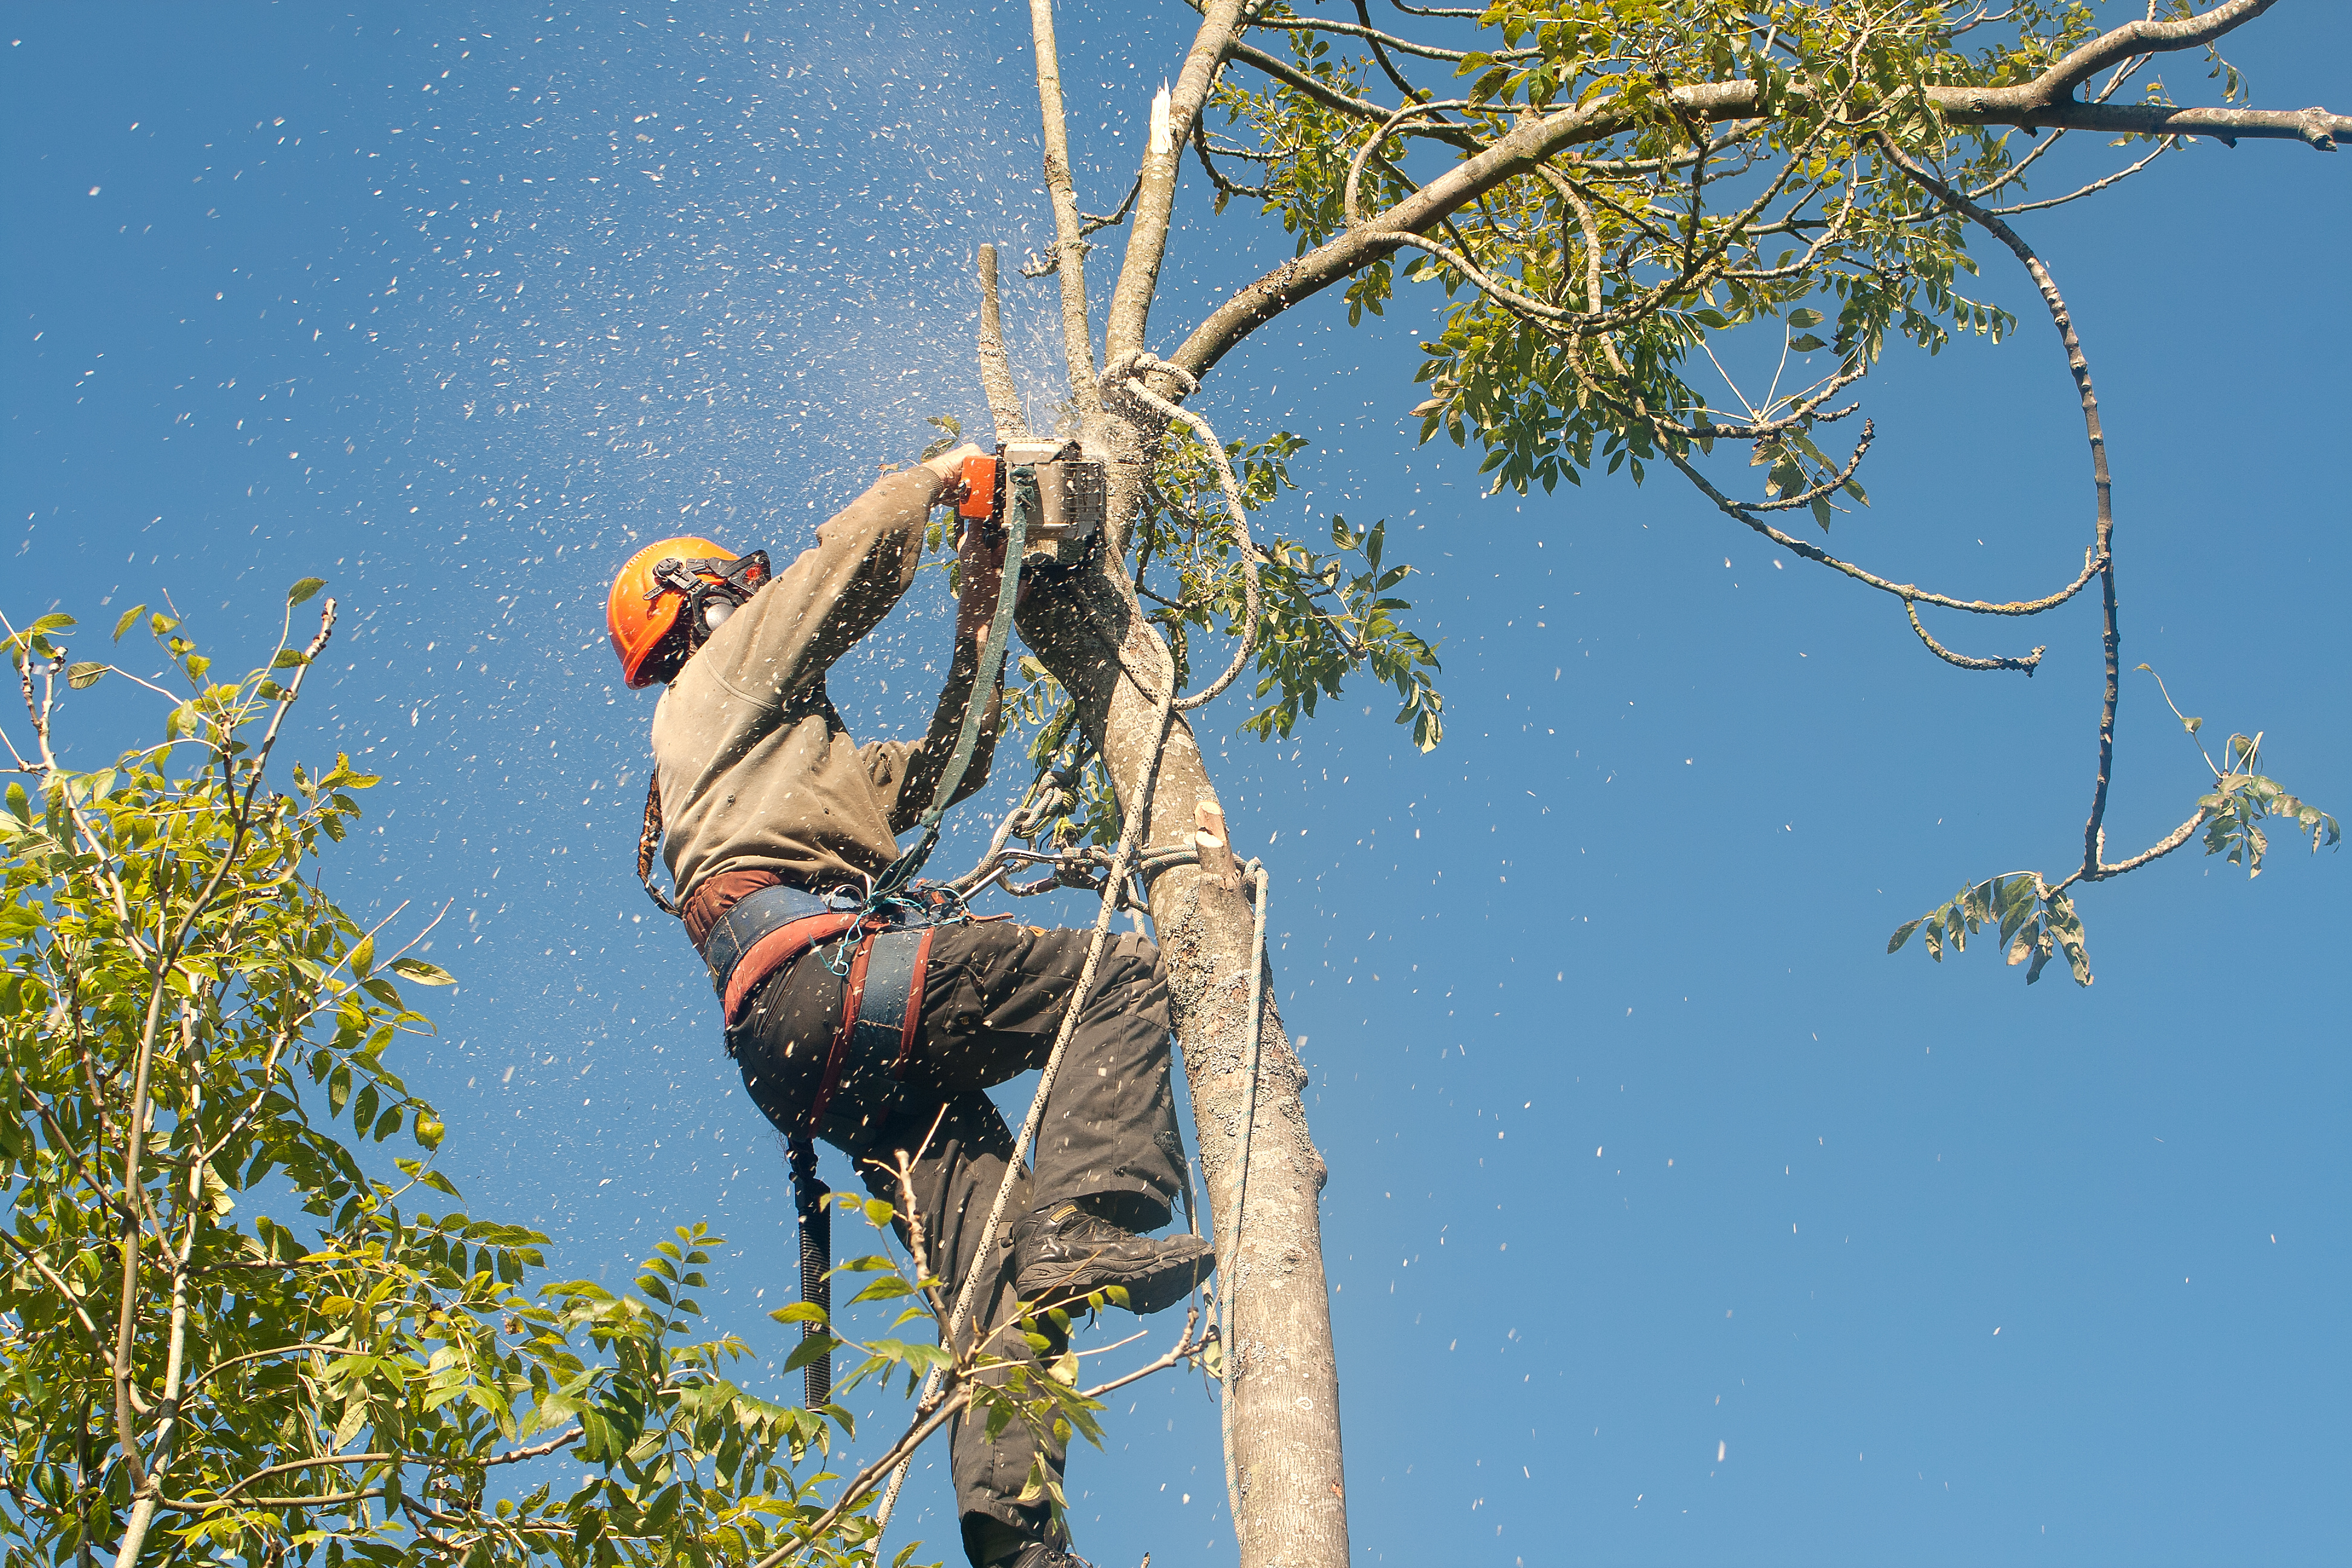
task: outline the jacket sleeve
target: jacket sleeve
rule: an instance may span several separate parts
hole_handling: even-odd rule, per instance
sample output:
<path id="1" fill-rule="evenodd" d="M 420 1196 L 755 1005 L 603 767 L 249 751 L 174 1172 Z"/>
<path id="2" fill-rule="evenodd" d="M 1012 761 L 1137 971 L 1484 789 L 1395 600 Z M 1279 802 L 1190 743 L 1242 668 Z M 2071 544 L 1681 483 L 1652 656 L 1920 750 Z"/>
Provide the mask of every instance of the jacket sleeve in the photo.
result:
<path id="1" fill-rule="evenodd" d="M 893 833 L 909 831 L 928 807 L 960 740 L 967 706 L 977 683 L 977 658 L 967 650 L 959 652 L 923 742 L 874 742 L 860 747 L 859 755 L 887 813 Z M 973 755 L 950 805 L 960 803 L 983 787 L 989 776 L 1003 717 L 1003 666 L 987 698 Z"/>
<path id="2" fill-rule="evenodd" d="M 885 617 L 911 585 L 919 564 L 924 525 L 938 487 L 934 475 L 920 468 L 887 476 L 817 530 L 817 541 L 733 615 L 691 662 L 744 698 L 771 700 L 785 698 L 821 680 L 828 668 Z"/>

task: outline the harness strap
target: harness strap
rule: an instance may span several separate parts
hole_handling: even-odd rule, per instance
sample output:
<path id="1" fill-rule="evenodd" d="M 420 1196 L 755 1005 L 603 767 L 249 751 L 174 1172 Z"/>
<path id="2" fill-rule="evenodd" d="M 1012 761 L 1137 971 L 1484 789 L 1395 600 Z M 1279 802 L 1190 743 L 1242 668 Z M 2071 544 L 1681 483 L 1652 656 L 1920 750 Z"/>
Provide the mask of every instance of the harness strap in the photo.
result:
<path id="1" fill-rule="evenodd" d="M 892 1078 L 902 1078 L 911 1055 L 919 1026 L 929 955 L 937 927 L 884 932 L 870 940 L 866 984 L 855 1025 L 855 1047 L 866 1060 L 887 1058 Z"/>
<path id="2" fill-rule="evenodd" d="M 856 1027 L 865 992 L 874 936 L 870 933 L 858 942 L 844 986 L 841 1022 L 829 1049 L 820 1084 L 811 1102 L 804 1126 L 811 1136 L 823 1125 L 824 1115 L 837 1089 Z"/>
<path id="3" fill-rule="evenodd" d="M 826 1058 L 820 1083 L 802 1126 L 812 1136 L 826 1126 L 828 1114 L 840 1100 L 843 1115 L 868 1127 L 887 1109 L 897 1081 L 904 1076 L 919 1029 L 929 959 L 938 927 L 929 925 L 870 931 L 860 941 L 852 957 L 844 988 L 841 1018 Z"/>
<path id="4" fill-rule="evenodd" d="M 736 964 L 722 995 L 723 1017 L 730 1026 L 738 1021 L 760 983 L 801 954 L 853 929 L 858 919 L 855 912 L 845 911 L 810 917 L 775 930 L 755 942 Z"/>

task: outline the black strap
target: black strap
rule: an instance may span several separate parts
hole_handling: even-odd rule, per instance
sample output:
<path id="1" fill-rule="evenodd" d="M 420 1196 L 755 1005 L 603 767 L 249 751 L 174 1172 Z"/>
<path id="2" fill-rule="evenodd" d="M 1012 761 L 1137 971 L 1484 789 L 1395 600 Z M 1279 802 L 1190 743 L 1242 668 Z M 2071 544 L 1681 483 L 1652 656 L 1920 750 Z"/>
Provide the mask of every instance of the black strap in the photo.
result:
<path id="1" fill-rule="evenodd" d="M 917 824 L 923 833 L 914 847 L 898 857 L 877 879 L 868 901 L 892 896 L 913 881 L 939 840 L 940 822 L 961 784 L 975 752 L 987 697 L 993 693 L 1008 646 L 1030 519 L 1041 510 L 1034 467 L 1024 463 L 1012 468 L 1006 483 L 1007 543 L 997 603 L 955 752 L 935 789 L 932 801 Z"/>
<path id="2" fill-rule="evenodd" d="M 827 1191 L 818 1174 L 816 1152 L 808 1137 L 795 1137 L 789 1142 L 789 1158 L 799 1222 L 802 1301 L 816 1305 L 827 1314 L 827 1323 L 803 1322 L 803 1340 L 829 1331 L 831 1231 Z M 805 1407 L 814 1411 L 831 1403 L 831 1361 L 829 1352 L 816 1356 L 803 1365 Z"/>

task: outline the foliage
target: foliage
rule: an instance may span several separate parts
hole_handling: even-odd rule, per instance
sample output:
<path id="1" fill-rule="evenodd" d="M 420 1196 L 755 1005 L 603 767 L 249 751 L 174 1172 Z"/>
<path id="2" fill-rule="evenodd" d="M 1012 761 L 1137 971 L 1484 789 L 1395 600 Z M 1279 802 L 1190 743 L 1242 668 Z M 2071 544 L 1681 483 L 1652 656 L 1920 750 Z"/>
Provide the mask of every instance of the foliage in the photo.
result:
<path id="1" fill-rule="evenodd" d="M 1412 605 L 1394 594 L 1414 568 L 1383 564 L 1385 520 L 1360 532 L 1335 513 L 1328 553 L 1281 534 L 1257 551 L 1261 596 L 1254 666 L 1258 677 L 1254 696 L 1267 700 L 1239 728 L 1261 739 L 1287 738 L 1323 697 L 1339 697 L 1349 676 L 1364 668 L 1400 693 L 1397 724 L 1411 724 L 1415 746 L 1429 752 L 1443 739 L 1444 698 L 1433 679 L 1441 669 L 1436 647 L 1398 618 Z M 1158 447 L 1129 535 L 1134 585 L 1176 660 L 1180 690 L 1193 684 L 1195 639 L 1212 638 L 1211 668 L 1222 669 L 1227 657 L 1221 646 L 1241 636 L 1246 604 L 1241 559 L 1211 453 L 1188 429 L 1173 427 Z M 1033 731 L 1027 746 L 1040 775 L 1067 762 L 1077 731 L 1076 704 L 1039 660 L 1024 657 L 1007 697 L 1008 721 Z M 1040 835 L 1058 846 L 1115 843 L 1118 836 L 1115 801 L 1097 762 L 1087 760 L 1069 777 Z M 1293 484 L 1286 463 L 1308 443 L 1285 430 L 1256 443 L 1227 442 L 1246 512 L 1260 512 Z M 933 523 L 930 549 L 949 546 L 943 525 Z"/>
<path id="2" fill-rule="evenodd" d="M 1328 556 L 1280 534 L 1260 552 L 1261 602 L 1255 661 L 1257 698 L 1276 697 L 1240 726 L 1261 739 L 1289 736 L 1301 714 L 1313 715 L 1318 695 L 1337 697 L 1348 674 L 1365 667 L 1401 695 L 1397 723 L 1413 723 L 1415 744 L 1427 752 L 1441 741 L 1443 700 L 1430 678 L 1439 668 L 1435 647 L 1396 620 L 1412 605 L 1391 594 L 1414 569 L 1399 563 L 1381 571 L 1385 521 L 1360 534 L 1335 514 Z M 1192 683 L 1191 637 L 1213 627 L 1237 637 L 1246 608 L 1238 553 L 1211 455 L 1189 430 L 1178 427 L 1159 447 L 1133 530 L 1135 582 L 1177 658 L 1181 683 Z M 1227 443 L 1246 511 L 1261 511 L 1293 484 L 1286 462 L 1308 443 L 1286 430 L 1255 444 Z M 1211 657 L 1211 668 L 1223 668 L 1223 653 Z M 1350 555 L 1363 563 L 1360 572 L 1348 568 Z M 1165 593 L 1149 585 L 1156 571 Z"/>
<path id="3" fill-rule="evenodd" d="M 7 970 L 0 984 L 0 1176 L 8 1202 L 0 1288 L 0 1521 L 12 1563 L 184 1558 L 253 1563 L 679 1563 L 870 1562 L 872 1486 L 841 1488 L 822 1464 L 848 1412 L 798 1410 L 739 1388 L 724 1372 L 752 1351 L 736 1336 L 697 1337 L 703 1270 L 719 1238 L 692 1226 L 656 1249 L 625 1294 L 583 1280 L 537 1285 L 544 1237 L 462 1212 L 456 1185 L 432 1166 L 443 1123 L 390 1065 L 400 1038 L 430 1030 L 399 987 L 453 983 L 423 955 L 434 921 L 392 948 L 399 910 L 363 926 L 325 891 L 320 855 L 359 818 L 358 795 L 377 782 L 341 756 L 325 771 L 290 768 L 290 795 L 263 789 L 271 746 L 331 625 L 331 599 L 317 638 L 226 683 L 170 616 L 147 622 L 186 696 L 104 661 L 68 662 L 62 614 L 8 637 L 34 731 L 0 814 Z M 170 700 L 165 740 L 92 773 L 62 768 L 53 738 L 61 698 L 111 675 Z M 1067 1380 L 1023 1374 L 982 1395 L 991 1421 L 1055 1423 L 1095 1436 L 1092 1404 Z M 819 1314 L 824 1343 L 863 1351 L 862 1376 L 940 1360 L 936 1346 L 836 1340 Z M 857 1300 L 920 1294 L 912 1271 L 878 1255 L 844 1267 L 877 1275 Z M 950 1394 L 1006 1357 L 980 1345 L 951 1360 Z M 415 1142 L 412 1156 L 377 1149 L 399 1133 Z M 891 1226 L 891 1205 L 867 1204 L 870 1223 Z"/>
<path id="4" fill-rule="evenodd" d="M 2232 765 L 2227 770 L 2217 768 L 2216 789 L 2198 800 L 2205 819 L 2202 837 L 2208 855 L 2224 855 L 2229 862 L 2245 866 L 2250 879 L 2260 876 L 2269 842 L 2259 824 L 2265 816 L 2291 821 L 2299 833 L 2308 835 L 2313 851 L 2340 844 L 2340 829 L 2335 818 L 2289 794 L 2274 781 L 2253 771 L 2262 738 L 2232 734 L 2228 744 Z"/>
<path id="5" fill-rule="evenodd" d="M 1964 952 L 1969 937 L 1995 923 L 2009 965 L 2029 963 L 2027 983 L 2033 984 L 2054 952 L 2063 952 L 2078 985 L 2092 984 L 2081 921 L 2063 889 L 2084 876 L 2079 870 L 2053 886 L 2037 872 L 2008 873 L 1961 889 L 1949 901 L 1896 929 L 1886 950 L 1894 954 L 1918 931 L 1930 957 L 1940 963 L 1946 947 Z M 2335 817 L 2302 801 L 2255 770 L 2262 737 L 2231 734 L 2227 745 L 2228 765 L 2217 763 L 2195 740 L 2204 720 L 2174 710 L 2186 733 L 2215 777 L 2215 788 L 2198 799 L 2196 812 L 2150 851 L 2120 867 L 2102 866 L 2099 879 L 2125 872 L 2173 851 L 2200 833 L 2206 853 L 2246 867 L 2250 878 L 2259 876 L 2269 842 L 2260 824 L 2265 817 L 2289 821 L 2310 839 L 2312 852 L 2340 844 L 2340 828 Z"/>
<path id="6" fill-rule="evenodd" d="M 2187 0 L 2125 7 L 2140 29 L 2112 33 L 2084 0 L 2027 0 L 2000 9 L 1916 0 L 1494 0 L 1477 11 L 1403 6 L 1380 24 L 1360 5 L 1352 23 L 1279 4 L 1244 13 L 1246 37 L 1287 44 L 1285 59 L 1245 47 L 1208 100 L 1224 124 L 1192 138 L 1222 210 L 1239 201 L 1279 220 L 1299 258 L 1345 273 L 1349 323 L 1381 312 L 1401 281 L 1442 286 L 1450 303 L 1417 371 L 1419 437 L 1477 446 L 1491 493 L 1672 466 L 1723 514 L 1790 552 L 1896 597 L 1931 653 L 1966 669 L 2033 672 L 2042 654 L 1981 659 L 1945 648 L 1917 618 L 1921 603 L 1978 615 L 2036 616 L 2098 583 L 2113 605 L 2105 447 L 2084 353 L 2049 271 L 2004 217 L 2092 195 L 2179 144 L 2156 130 L 2116 138 L 2145 153 L 2105 179 L 2044 201 L 2023 199 L 2033 166 L 2067 132 L 2019 131 L 2042 110 L 1979 114 L 1988 94 L 2052 93 L 2060 108 L 2111 105 L 2136 77 L 2143 104 L 2169 103 L 2156 64 L 2176 47 L 2201 47 L 2225 104 L 2242 100 L 2245 86 L 2214 45 L 2238 21 Z M 1970 237 L 1986 234 L 2023 263 L 2063 342 L 2089 430 L 2100 504 L 2082 575 L 2058 593 L 2000 605 L 1949 597 L 1871 574 L 1782 526 L 1790 512 L 1822 531 L 1869 497 L 1857 475 L 1874 438 L 1866 419 L 1849 450 L 1828 431 L 1860 407 L 1847 397 L 1896 340 L 1936 354 L 1958 332 L 2006 339 L 2018 320 L 1978 289 Z M 2111 679 L 2084 866 L 2055 884 L 2021 872 L 1975 884 L 1896 933 L 1894 948 L 1923 926 L 1933 957 L 1990 924 L 2031 980 L 2060 952 L 2081 984 L 2091 979 L 2067 887 L 2137 869 L 2203 830 L 2207 848 L 2259 871 L 2266 816 L 2333 843 L 2334 822 L 2235 759 L 2182 830 L 2149 852 L 2109 864 L 2102 827 L 2117 694 Z M 1257 733 L 1282 733 L 1328 684 L 1283 679 L 1284 707 L 1253 716 Z M 1714 468 L 1723 444 L 1743 450 L 1759 494 Z M 2186 17 L 2227 24 L 2157 37 L 2147 27 Z M 1317 560 L 1303 571 L 1336 592 L 1332 565 Z M 1304 293 L 1276 268 L 1258 289 Z"/>
<path id="7" fill-rule="evenodd" d="M 1968 939 L 1984 927 L 1998 922 L 2000 944 L 2011 966 L 2030 961 L 2027 984 L 2035 983 L 2054 951 L 2063 951 L 2077 984 L 2088 987 L 2093 982 L 2080 921 L 2070 900 L 2063 892 L 2053 890 L 2036 872 L 2006 874 L 1961 889 L 1952 900 L 1897 929 L 1888 943 L 1889 954 L 1901 950 L 1915 930 L 1923 930 L 1923 942 L 1931 957 L 1940 963 L 1947 945 L 1954 952 L 1965 952 Z"/>

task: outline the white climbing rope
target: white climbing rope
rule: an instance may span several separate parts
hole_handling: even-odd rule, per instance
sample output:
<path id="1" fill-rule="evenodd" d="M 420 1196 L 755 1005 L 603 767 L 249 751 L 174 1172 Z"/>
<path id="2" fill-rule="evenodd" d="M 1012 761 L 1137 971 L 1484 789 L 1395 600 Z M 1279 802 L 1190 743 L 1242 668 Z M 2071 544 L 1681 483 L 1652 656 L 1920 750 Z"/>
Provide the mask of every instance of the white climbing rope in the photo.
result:
<path id="1" fill-rule="evenodd" d="M 1091 986 L 1148 816 L 1174 713 L 1199 708 L 1232 684 L 1255 651 L 1260 600 L 1256 550 L 1250 537 L 1239 485 L 1221 442 L 1207 420 L 1156 395 L 1139 377 L 1146 372 L 1162 373 L 1180 382 L 1186 395 L 1199 391 L 1198 377 L 1148 353 L 1122 356 L 1107 368 L 1097 386 L 1107 400 L 1122 395 L 1171 421 L 1181 421 L 1196 431 L 1213 457 L 1232 523 L 1244 574 L 1245 607 L 1240 649 L 1224 673 L 1210 686 L 1180 700 L 1174 690 L 1172 653 L 1166 658 L 1168 676 L 1159 698 L 1152 751 L 1138 778 L 1133 800 L 1108 874 L 1084 963 L 1065 1008 L 1057 1035 L 941 1336 L 950 1353 L 969 1325 L 1001 1223 L 1028 1152 L 1032 1150 L 1083 999 Z M 911 1453 L 895 1468 L 875 1516 L 878 1542 L 911 1466 Z M 1261 958 L 1253 979 L 1251 1111 L 1255 1110 L 1255 1046 Z M 917 1406 L 919 1415 L 936 1408 L 942 1374 L 934 1365 Z M 1257 951 L 1263 954 L 1263 872 L 1261 868 Z M 1120 666 L 1140 689 L 1149 691 L 1121 654 Z"/>
<path id="2" fill-rule="evenodd" d="M 1219 1334 L 1225 1395 L 1221 1401 L 1221 1426 L 1230 1504 L 1234 1519 L 1241 1518 L 1238 1479 L 1233 1462 L 1232 1422 L 1234 1401 L 1231 1394 L 1240 1369 L 1239 1347 L 1234 1333 L 1237 1276 L 1261 1065 L 1265 954 L 1269 879 L 1263 863 L 1254 858 L 1248 865 L 1253 879 L 1255 909 L 1248 1009 L 1248 1071 L 1244 1110 L 1239 1131 L 1238 1171 L 1230 1224 L 1217 1226 L 1219 1240 L 1227 1244 L 1220 1268 L 1218 1295 L 1222 1321 Z"/>

